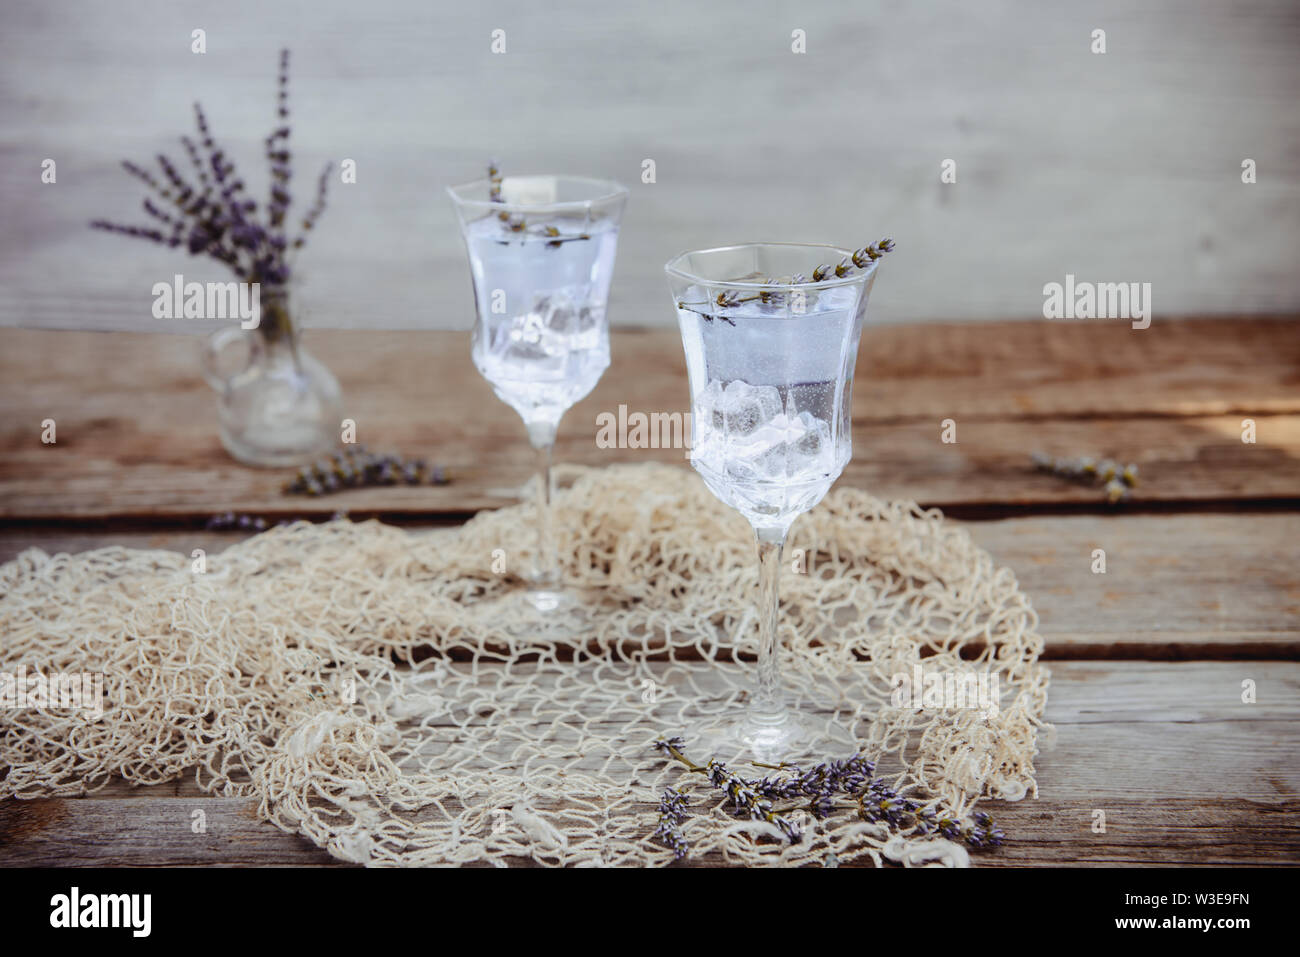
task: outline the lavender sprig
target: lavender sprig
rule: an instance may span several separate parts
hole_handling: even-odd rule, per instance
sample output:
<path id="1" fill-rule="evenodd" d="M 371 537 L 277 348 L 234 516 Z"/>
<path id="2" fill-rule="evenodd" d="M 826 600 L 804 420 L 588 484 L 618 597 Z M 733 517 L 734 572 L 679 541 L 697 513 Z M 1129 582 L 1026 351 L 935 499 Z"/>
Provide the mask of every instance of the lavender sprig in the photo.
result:
<path id="1" fill-rule="evenodd" d="M 684 755 L 681 749 L 684 743 L 680 737 L 657 740 L 654 746 L 685 765 L 691 772 L 706 775 L 713 787 L 723 790 L 731 800 L 733 809 L 736 813 L 754 820 L 763 820 L 777 827 L 791 843 L 797 842 L 801 835 L 798 826 L 782 813 L 776 811 L 771 799 L 760 794 L 756 782 L 747 781 L 732 772 L 721 762 L 712 759 L 707 766 L 697 765 Z"/>
<path id="2" fill-rule="evenodd" d="M 490 201 L 496 203 L 501 203 L 504 201 L 502 195 L 502 188 L 503 178 L 501 175 L 498 162 L 494 159 L 489 161 L 488 165 L 489 197 Z"/>
<path id="3" fill-rule="evenodd" d="M 1108 503 L 1113 505 L 1130 498 L 1131 490 L 1139 484 L 1138 467 L 1134 464 L 1122 465 L 1110 459 L 1095 460 L 1086 456 L 1075 459 L 1055 458 L 1041 452 L 1031 454 L 1031 460 L 1037 469 L 1074 481 L 1089 485 L 1102 484 Z"/>
<path id="4" fill-rule="evenodd" d="M 822 264 L 813 270 L 810 280 L 798 273 L 788 277 L 763 279 L 764 284 L 784 287 L 814 284 L 848 276 L 856 269 L 864 269 L 896 248 L 893 239 L 886 238 L 874 244 L 869 244 L 857 250 L 834 266 Z M 700 302 L 676 301 L 677 308 L 695 312 L 709 322 L 716 317 L 734 326 L 735 322 L 730 318 L 717 312 L 707 312 L 695 307 L 711 306 L 718 310 L 736 307 L 744 303 L 758 301 L 764 304 L 780 305 L 789 293 L 774 289 L 760 291 L 754 295 L 742 297 L 732 289 L 721 292 L 711 300 Z"/>
<path id="5" fill-rule="evenodd" d="M 317 220 L 325 208 L 328 179 L 333 167 L 333 162 L 326 164 L 321 173 L 318 180 L 316 197 L 312 206 L 307 212 L 301 222 L 302 233 L 294 240 L 293 246 L 296 250 L 302 248 L 306 241 L 306 234 L 313 229 Z"/>
<path id="6" fill-rule="evenodd" d="M 986 812 L 975 812 L 968 824 L 905 797 L 883 781 L 874 778 L 875 763 L 860 754 L 844 759 L 827 761 L 806 770 L 794 765 L 755 765 L 778 773 L 758 779 L 743 779 L 717 760 L 710 760 L 707 765 L 698 765 L 683 753 L 684 739 L 675 737 L 655 741 L 654 747 L 684 765 L 689 772 L 706 775 L 713 787 L 724 791 L 731 799 L 734 813 L 767 821 L 780 828 L 792 844 L 800 840 L 800 831 L 788 815 L 803 808 L 823 820 L 839 809 L 853 809 L 863 821 L 882 823 L 903 831 L 914 830 L 921 834 L 939 834 L 949 839 L 962 841 L 976 849 L 1002 846 L 1006 837 Z M 778 809 L 777 802 L 796 801 L 793 806 Z"/>
<path id="7" fill-rule="evenodd" d="M 566 242 L 591 240 L 590 234 L 585 232 L 565 235 L 555 225 L 529 225 L 524 217 L 503 210 L 497 213 L 497 217 L 505 226 L 508 231 L 528 237 L 545 238 L 548 248 L 557 248 Z M 502 191 L 503 179 L 498 161 L 494 159 L 488 162 L 489 201 L 493 203 L 504 203 Z M 501 244 L 507 244 L 507 240 L 502 239 Z"/>
<path id="8" fill-rule="evenodd" d="M 243 281 L 282 286 L 291 276 L 286 251 L 301 249 L 324 209 L 330 164 L 320 176 L 314 203 L 300 221 L 301 232 L 291 240 L 284 229 L 290 204 L 291 156 L 289 149 L 288 67 L 289 50 L 281 50 L 277 80 L 277 126 L 265 140 L 265 154 L 270 165 L 270 193 L 263 220 L 258 218 L 258 204 L 249 196 L 233 162 L 217 142 L 201 105 L 194 106 L 197 137 L 180 137 L 194 177 L 189 179 L 166 154 L 156 157 L 161 177 L 127 160 L 122 167 L 152 192 L 144 202 L 145 214 L 165 228 L 125 225 L 103 220 L 93 220 L 90 227 L 174 247 L 184 244 L 192 255 L 205 254 L 226 264 Z M 270 339 L 289 332 L 287 315 L 258 327 Z"/>
<path id="9" fill-rule="evenodd" d="M 370 453 L 364 445 L 356 445 L 336 452 L 328 458 L 301 468 L 295 477 L 283 486 L 282 492 L 287 495 L 306 495 L 314 497 L 356 487 L 408 485 L 443 485 L 449 483 L 441 466 L 430 466 L 423 459 L 407 460 L 394 453 Z"/>
<path id="10" fill-rule="evenodd" d="M 891 238 L 885 238 L 876 244 L 869 244 L 854 252 L 851 257 L 852 264 L 859 268 L 866 268 L 869 264 L 881 258 L 886 254 L 894 250 L 895 244 Z"/>
<path id="11" fill-rule="evenodd" d="M 205 529 L 210 531 L 231 530 L 262 532 L 270 527 L 263 517 L 228 511 L 213 515 L 206 522 Z M 305 516 L 295 519 L 281 519 L 276 523 L 276 527 L 288 526 L 297 521 L 313 521 L 317 516 Z M 349 516 L 346 511 L 340 510 L 332 513 L 330 521 L 346 520 Z"/>
<path id="12" fill-rule="evenodd" d="M 684 794 L 671 787 L 664 789 L 659 806 L 659 823 L 652 837 L 661 841 L 672 850 L 675 860 L 682 860 L 690 849 L 681 829 L 686 819 L 687 800 Z"/>
<path id="13" fill-rule="evenodd" d="M 219 513 L 209 518 L 205 526 L 206 530 L 222 530 L 235 529 L 260 532 L 266 530 L 267 526 L 266 520 L 262 517 L 228 511 L 224 513 Z"/>
<path id="14" fill-rule="evenodd" d="M 290 130 L 288 123 L 288 72 L 289 50 L 281 50 L 277 95 L 277 116 L 280 124 L 266 140 L 266 156 L 270 165 L 269 222 L 271 234 L 283 237 L 283 225 L 291 199 L 288 186 L 291 175 L 289 142 Z"/>

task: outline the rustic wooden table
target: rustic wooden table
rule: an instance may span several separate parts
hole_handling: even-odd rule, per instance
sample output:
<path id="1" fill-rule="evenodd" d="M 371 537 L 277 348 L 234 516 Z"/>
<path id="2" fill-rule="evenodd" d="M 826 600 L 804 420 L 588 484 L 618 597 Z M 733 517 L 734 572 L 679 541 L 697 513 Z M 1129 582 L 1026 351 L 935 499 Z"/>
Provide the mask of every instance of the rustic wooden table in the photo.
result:
<path id="1" fill-rule="evenodd" d="M 1037 760 L 1040 797 L 996 809 L 1011 842 L 980 865 L 1300 863 L 1300 729 L 1300 573 L 1300 323 L 1290 319 L 1159 321 L 1144 332 L 1113 323 L 1008 323 L 870 328 L 865 334 L 855 390 L 855 455 L 841 482 L 943 508 L 1016 575 L 1039 611 L 1053 675 L 1047 718 L 1058 728 L 1056 746 Z M 465 333 L 326 332 L 308 335 L 308 347 L 338 374 L 362 443 L 442 463 L 453 481 L 443 488 L 361 489 L 317 500 L 281 496 L 284 473 L 241 468 L 219 446 L 213 398 L 199 376 L 195 338 L 145 333 L 99 334 L 0 329 L 0 561 L 30 547 L 74 552 L 110 544 L 216 551 L 239 534 L 203 530 L 210 514 L 231 510 L 277 518 L 347 511 L 411 524 L 461 521 L 476 510 L 510 503 L 533 466 L 522 428 L 470 365 Z M 258 821 L 250 801 L 206 797 L 187 779 L 147 790 L 113 785 L 90 798 L 0 802 L 0 864 L 331 864 L 325 851 Z M 595 443 L 597 413 L 686 411 L 685 369 L 675 330 L 616 332 L 613 364 L 593 394 L 568 413 L 561 430 L 557 459 L 597 465 L 650 458 L 685 464 L 682 450 L 602 449 Z M 1132 501 L 1110 508 L 1099 491 L 1033 471 L 1028 456 L 1039 449 L 1058 455 L 1105 455 L 1140 466 L 1142 483 Z M 207 810 L 207 835 L 189 832 L 194 808 Z M 41 422 L 57 422 L 57 444 L 41 444 Z M 940 441 L 944 419 L 956 422 L 956 443 Z M 1106 573 L 1091 570 L 1097 548 L 1106 550 Z M 1253 420 L 1256 442 L 1242 442 L 1245 419 Z M 1093 830 L 1097 811 L 1105 811 L 1105 832 Z M 1242 702 L 1248 679 L 1258 700 Z"/>

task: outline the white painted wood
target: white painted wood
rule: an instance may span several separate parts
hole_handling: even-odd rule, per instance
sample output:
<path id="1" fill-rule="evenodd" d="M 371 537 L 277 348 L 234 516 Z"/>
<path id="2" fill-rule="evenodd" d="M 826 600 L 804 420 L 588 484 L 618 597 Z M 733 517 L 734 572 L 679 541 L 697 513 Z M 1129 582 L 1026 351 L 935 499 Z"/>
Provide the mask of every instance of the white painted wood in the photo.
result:
<path id="1" fill-rule="evenodd" d="M 411 0 L 291 4 L 236 0 L 216 5 L 164 0 L 118 4 L 56 1 L 6 6 L 0 38 L 0 195 L 0 323 L 82 328 L 158 328 L 149 314 L 151 284 L 182 270 L 196 279 L 220 277 L 188 258 L 84 228 L 96 216 L 130 218 L 141 194 L 117 160 L 145 160 L 190 128 L 190 102 L 197 98 L 253 183 L 265 182 L 259 140 L 271 128 L 276 48 L 292 46 L 296 191 L 303 197 L 326 158 L 357 160 L 358 183 L 338 186 L 302 265 L 309 324 L 333 327 L 468 328 L 472 309 L 466 263 L 443 186 L 479 176 L 489 154 L 516 171 L 565 170 L 618 178 L 632 188 L 610 310 L 616 324 L 671 323 L 661 264 L 684 247 L 767 238 L 856 244 L 892 234 L 900 245 L 874 292 L 873 315 L 881 321 L 1041 316 L 1043 285 L 1072 273 L 1083 280 L 1152 282 L 1155 315 L 1299 310 L 1300 290 L 1292 277 L 1300 233 L 1300 114 L 1295 110 L 1300 6 L 1281 0 L 1056 4 L 1005 2 L 878 3 L 660 0 L 653 4 L 424 3 Z M 1258 184 L 1241 184 L 1242 158 L 1257 161 Z M 1108 53 L 1090 53 L 1091 30 L 1106 29 Z M 957 160 L 957 184 L 940 184 L 940 163 Z M 194 28 L 207 30 L 207 54 L 189 52 Z M 57 184 L 40 183 L 40 163 L 57 160 Z M 507 53 L 490 53 L 490 32 L 506 30 Z M 790 52 L 794 29 L 807 32 L 807 54 Z M 657 163 L 657 183 L 639 181 L 646 157 Z"/>

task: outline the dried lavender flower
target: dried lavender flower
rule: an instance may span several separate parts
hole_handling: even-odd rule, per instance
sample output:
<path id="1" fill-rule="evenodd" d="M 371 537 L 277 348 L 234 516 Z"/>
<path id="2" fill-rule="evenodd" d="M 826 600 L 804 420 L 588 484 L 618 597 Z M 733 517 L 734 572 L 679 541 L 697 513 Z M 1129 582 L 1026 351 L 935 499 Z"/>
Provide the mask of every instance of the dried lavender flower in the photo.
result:
<path id="1" fill-rule="evenodd" d="M 271 183 L 265 221 L 257 219 L 258 204 L 247 195 L 242 178 L 238 178 L 235 165 L 217 142 L 200 104 L 194 106 L 197 138 L 180 137 L 195 178 L 190 182 L 167 155 L 156 156 L 162 178 L 127 160 L 122 167 L 153 193 L 144 203 L 145 212 L 167 230 L 117 224 L 106 220 L 91 221 L 93 228 L 176 247 L 183 244 L 191 255 L 207 255 L 227 265 L 241 280 L 282 286 L 291 275 L 285 252 L 301 249 L 325 206 L 329 165 L 318 180 L 315 202 L 300 222 L 302 233 L 291 240 L 283 230 L 291 198 L 288 185 L 292 177 L 288 119 L 288 49 L 280 52 L 276 113 L 279 123 L 265 141 Z M 264 324 L 267 336 L 282 331 L 278 322 Z"/>
<path id="2" fill-rule="evenodd" d="M 688 852 L 689 848 L 681 829 L 686 819 L 687 796 L 669 786 L 663 791 L 658 810 L 660 817 L 655 831 L 652 837 L 661 841 L 672 850 L 675 860 L 682 860 Z"/>
<path id="3" fill-rule="evenodd" d="M 1033 452 L 1030 459 L 1036 469 L 1086 485 L 1102 485 L 1105 496 L 1109 504 L 1116 504 L 1129 498 L 1132 490 L 1138 485 L 1138 467 L 1134 464 L 1122 465 L 1110 459 L 1095 460 L 1087 456 L 1071 459 L 1050 456 L 1042 452 Z"/>
<path id="4" fill-rule="evenodd" d="M 500 172 L 499 164 L 495 159 L 488 162 L 489 197 L 490 201 L 499 203 L 503 202 L 502 191 L 502 186 L 503 178 Z"/>
<path id="5" fill-rule="evenodd" d="M 678 761 L 686 765 L 689 771 L 707 776 L 712 786 L 724 791 L 731 800 L 733 809 L 737 814 L 757 820 L 763 820 L 777 827 L 791 843 L 800 840 L 800 832 L 796 824 L 782 813 L 776 811 L 770 801 L 761 796 L 752 782 L 747 781 L 732 772 L 721 762 L 712 759 L 707 766 L 696 765 L 682 751 L 682 739 L 678 737 L 657 740 L 653 746 Z"/>
<path id="6" fill-rule="evenodd" d="M 853 268 L 865 269 L 872 263 L 894 249 L 895 245 L 892 239 L 886 238 L 875 244 L 869 244 L 858 250 L 835 266 L 824 264 L 815 268 L 812 274 L 813 283 L 824 281 L 832 277 L 842 278 L 850 274 Z"/>
<path id="7" fill-rule="evenodd" d="M 591 240 L 590 234 L 585 232 L 566 234 L 553 224 L 529 224 L 524 217 L 502 210 L 495 215 L 509 232 L 520 234 L 522 239 L 543 238 L 549 248 L 558 248 L 566 242 Z M 493 203 L 505 203 L 502 192 L 503 178 L 498 161 L 492 158 L 487 165 L 489 201 Z M 504 238 L 498 241 L 502 244 L 509 244 Z"/>
<path id="8" fill-rule="evenodd" d="M 267 523 L 262 517 L 245 514 L 236 514 L 233 510 L 212 516 L 205 525 L 207 530 L 217 530 L 234 529 L 260 531 L 267 529 Z"/>
<path id="9" fill-rule="evenodd" d="M 854 268 L 863 269 L 895 248 L 894 240 L 886 238 L 875 244 L 868 244 L 833 266 L 826 264 L 814 268 L 809 281 L 799 272 L 790 277 L 765 279 L 763 284 L 783 286 L 815 284 L 834 278 L 843 278 L 851 274 Z M 720 293 L 710 301 L 694 302 L 676 301 L 677 308 L 695 312 L 710 323 L 714 317 L 719 318 L 734 326 L 734 320 L 724 315 L 695 307 L 715 307 L 719 309 L 731 308 L 747 302 L 759 301 L 765 304 L 780 304 L 785 294 L 777 290 L 760 290 L 756 295 L 741 297 L 736 291 L 729 290 Z"/>
<path id="10" fill-rule="evenodd" d="M 853 264 L 859 268 L 864 268 L 872 262 L 881 258 L 885 254 L 894 250 L 895 244 L 891 238 L 885 238 L 875 245 L 869 244 L 854 252 L 851 257 Z"/>
<path id="11" fill-rule="evenodd" d="M 423 459 L 406 460 L 396 453 L 370 453 L 364 445 L 350 446 L 299 470 L 296 476 L 282 487 L 283 494 L 318 496 L 358 487 L 406 485 L 443 485 L 449 483 L 441 466 L 431 466 Z"/>
<path id="12" fill-rule="evenodd" d="M 768 822 L 778 827 L 792 844 L 801 840 L 801 833 L 789 815 L 803 808 L 822 820 L 839 809 L 854 809 L 862 820 L 886 824 L 902 832 L 936 833 L 953 840 L 960 840 L 975 848 L 999 847 L 1006 837 L 986 812 L 977 812 L 965 826 L 953 816 L 937 814 L 932 806 L 923 807 L 916 801 L 903 796 L 883 781 L 874 778 L 876 764 L 861 754 L 821 763 L 806 770 L 794 765 L 758 765 L 777 773 L 753 781 L 739 776 L 716 758 L 701 766 L 685 755 L 681 736 L 657 740 L 653 747 L 685 766 L 688 772 L 706 776 L 711 786 L 726 793 L 735 814 Z M 661 827 L 654 836 L 662 839 L 664 804 L 661 800 Z M 790 807 L 777 807 L 781 801 L 795 801 Z"/>
<path id="13" fill-rule="evenodd" d="M 318 178 L 316 198 L 301 222 L 302 233 L 294 240 L 293 245 L 295 249 L 300 249 L 305 245 L 307 233 L 313 229 L 317 220 L 325 208 L 328 180 L 333 168 L 333 162 L 326 164 Z"/>

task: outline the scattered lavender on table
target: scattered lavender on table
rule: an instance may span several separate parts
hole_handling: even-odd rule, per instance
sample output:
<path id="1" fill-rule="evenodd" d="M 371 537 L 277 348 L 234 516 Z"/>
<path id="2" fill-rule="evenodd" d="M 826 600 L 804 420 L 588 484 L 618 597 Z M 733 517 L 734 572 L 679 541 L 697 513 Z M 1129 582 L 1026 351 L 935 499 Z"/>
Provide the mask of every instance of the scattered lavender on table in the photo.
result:
<path id="1" fill-rule="evenodd" d="M 267 527 L 266 521 L 263 517 L 244 514 L 236 514 L 232 510 L 212 516 L 205 525 L 207 530 L 221 530 L 234 529 L 263 532 Z"/>
<path id="2" fill-rule="evenodd" d="M 801 832 L 788 815 L 803 809 L 823 820 L 837 810 L 853 809 L 861 819 L 923 834 L 935 833 L 978 849 L 1002 846 L 1006 837 L 986 812 L 975 812 L 966 824 L 905 797 L 875 776 L 875 763 L 860 754 L 844 759 L 827 761 L 805 770 L 793 765 L 756 765 L 777 772 L 759 779 L 743 779 L 718 760 L 711 760 L 705 765 L 696 764 L 683 753 L 684 741 L 680 736 L 657 740 L 653 747 L 684 765 L 689 772 L 707 776 L 711 786 L 727 793 L 736 815 L 769 822 L 779 828 L 791 844 L 801 840 Z M 684 800 L 676 804 L 669 828 L 679 835 L 684 818 Z M 667 842 L 665 827 L 665 800 L 660 803 L 660 824 L 653 836 Z M 684 845 L 669 844 L 678 860 L 685 855 Z M 777 807 L 778 802 L 795 802 L 787 807 Z"/>
<path id="3" fill-rule="evenodd" d="M 686 857 L 689 847 L 681 831 L 681 826 L 686 820 L 687 799 L 684 794 L 669 786 L 664 791 L 659 806 L 660 821 L 652 837 L 661 841 L 673 851 L 675 861 Z"/>
<path id="4" fill-rule="evenodd" d="M 1134 464 L 1122 465 L 1110 459 L 1096 460 L 1090 457 L 1071 459 L 1053 457 L 1041 452 L 1034 452 L 1030 458 L 1037 469 L 1080 483 L 1090 485 L 1102 484 L 1108 503 L 1113 505 L 1128 499 L 1132 489 L 1138 485 L 1138 467 Z"/>
<path id="5" fill-rule="evenodd" d="M 679 736 L 655 742 L 655 747 L 682 763 L 692 772 L 707 775 L 712 786 L 725 792 L 731 800 L 733 809 L 738 815 L 765 821 L 777 827 L 791 843 L 797 842 L 801 836 L 797 825 L 782 813 L 776 810 L 773 802 L 778 799 L 770 790 L 764 791 L 763 782 L 746 780 L 733 773 L 721 762 L 712 759 L 707 766 L 696 765 L 682 753 L 683 740 Z"/>
<path id="6" fill-rule="evenodd" d="M 441 466 L 430 466 L 422 459 L 406 460 L 396 453 L 370 453 L 363 444 L 335 452 L 332 456 L 300 469 L 297 475 L 283 487 L 284 494 L 318 496 L 352 488 L 371 486 L 420 485 L 443 485 L 449 483 Z"/>
<path id="7" fill-rule="evenodd" d="M 327 164 L 320 175 L 314 202 L 299 222 L 300 232 L 291 240 L 285 227 L 290 205 L 291 154 L 289 148 L 288 72 L 289 50 L 280 51 L 277 104 L 277 126 L 265 141 L 271 183 L 264 219 L 258 217 L 258 203 L 251 198 L 233 162 L 215 140 L 200 104 L 194 105 L 198 142 L 185 135 L 179 138 L 194 173 L 188 179 L 166 154 L 155 157 L 162 177 L 128 160 L 121 165 L 151 191 L 142 204 L 154 226 L 123 225 L 100 219 L 90 223 L 91 227 L 177 248 L 183 245 L 191 255 L 205 254 L 227 265 L 244 282 L 262 284 L 263 311 L 258 331 L 269 340 L 291 336 L 294 330 L 281 291 L 291 276 L 286 251 L 301 249 L 324 209 L 328 178 L 333 164 Z"/>
<path id="8" fill-rule="evenodd" d="M 1005 842 L 1005 834 L 993 821 L 991 815 L 983 811 L 976 811 L 973 815 L 974 825 L 962 835 L 972 847 L 978 848 L 1002 846 Z"/>
<path id="9" fill-rule="evenodd" d="M 247 514 L 238 514 L 232 511 L 214 515 L 208 519 L 205 529 L 211 531 L 236 529 L 234 530 L 261 532 L 267 530 L 268 524 L 264 518 Z M 314 516 L 295 519 L 283 519 L 275 523 L 277 527 L 289 525 L 297 521 L 312 521 Z M 336 511 L 330 517 L 330 521 L 345 520 L 349 518 L 347 511 Z"/>

